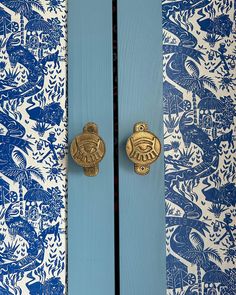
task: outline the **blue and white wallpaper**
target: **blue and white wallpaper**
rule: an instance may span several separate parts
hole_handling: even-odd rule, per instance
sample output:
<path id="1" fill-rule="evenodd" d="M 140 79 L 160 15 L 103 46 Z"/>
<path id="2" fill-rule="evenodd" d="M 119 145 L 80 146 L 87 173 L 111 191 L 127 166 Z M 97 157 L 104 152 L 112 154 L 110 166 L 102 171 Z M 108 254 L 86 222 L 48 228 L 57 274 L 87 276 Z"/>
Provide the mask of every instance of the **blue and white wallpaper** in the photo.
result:
<path id="1" fill-rule="evenodd" d="M 172 295 L 236 295 L 236 141 L 235 111 L 236 99 L 236 0 L 184 0 L 176 1 L 162 0 L 163 14 L 164 87 L 165 169 L 166 205 L 166 237 L 167 259 L 167 294 Z"/>
<path id="2" fill-rule="evenodd" d="M 65 0 L 0 0 L 0 295 L 33 295 L 40 294 L 63 295 L 66 291 L 66 213 L 66 193 L 67 189 L 66 175 L 67 139 L 66 82 L 66 28 L 67 16 Z"/>

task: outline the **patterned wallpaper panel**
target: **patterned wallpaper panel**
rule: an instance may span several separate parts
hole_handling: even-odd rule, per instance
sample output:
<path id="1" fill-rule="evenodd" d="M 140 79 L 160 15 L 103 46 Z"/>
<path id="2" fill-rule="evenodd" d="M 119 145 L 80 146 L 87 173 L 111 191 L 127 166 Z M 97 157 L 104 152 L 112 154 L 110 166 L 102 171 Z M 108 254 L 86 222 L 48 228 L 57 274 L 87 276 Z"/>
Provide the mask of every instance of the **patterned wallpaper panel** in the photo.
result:
<path id="1" fill-rule="evenodd" d="M 218 295 L 236 295 L 236 164 L 235 129 L 236 47 L 235 4 L 233 0 L 203 0 L 175 1 L 163 0 L 164 101 L 166 209 L 167 289 L 167 294 L 182 295 Z M 66 260 L 65 247 L 66 239 L 65 234 L 67 126 L 65 89 L 66 85 L 66 4 L 64 0 L 0 0 L 0 294 L 51 294 L 64 295 L 66 289 L 65 278 Z"/>
<path id="2" fill-rule="evenodd" d="M 67 125 L 66 98 L 66 4 L 64 0 L 0 0 L 0 294 L 8 295 L 65 294 L 66 245 L 65 229 L 66 183 Z"/>
<path id="3" fill-rule="evenodd" d="M 167 289 L 167 294 L 190 295 L 218 295 L 236 295 L 236 147 L 235 104 L 236 72 L 235 68 L 236 58 L 236 2 L 232 0 L 186 0 L 174 1 L 164 0 L 163 5 L 164 98 L 165 157 L 166 217 Z"/>

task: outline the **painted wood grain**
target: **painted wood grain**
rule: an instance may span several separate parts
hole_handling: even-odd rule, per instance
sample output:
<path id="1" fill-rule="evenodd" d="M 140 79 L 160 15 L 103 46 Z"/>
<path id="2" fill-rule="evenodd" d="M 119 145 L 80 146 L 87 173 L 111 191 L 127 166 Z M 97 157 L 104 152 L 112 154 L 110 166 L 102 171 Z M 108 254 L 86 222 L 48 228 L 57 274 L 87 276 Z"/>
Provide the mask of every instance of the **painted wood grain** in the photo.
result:
<path id="1" fill-rule="evenodd" d="M 119 80 L 119 119 L 120 143 L 120 250 L 121 295 L 161 295 L 166 293 L 165 274 L 165 217 L 164 194 L 164 168 L 163 153 L 159 160 L 151 166 L 151 173 L 146 176 L 139 176 L 134 173 L 132 164 L 125 154 L 125 144 L 127 139 L 132 132 L 134 123 L 141 121 L 147 122 L 151 130 L 163 141 L 162 92 L 162 44 L 161 1 L 149 0 L 145 1 L 137 0 L 118 0 Z"/>
<path id="2" fill-rule="evenodd" d="M 100 172 L 98 176 L 93 178 L 85 177 L 81 169 L 69 159 L 68 178 L 69 183 L 68 204 L 69 231 L 68 236 L 69 268 L 68 272 L 69 286 L 69 295 L 109 295 L 114 294 L 114 264 L 113 195 L 113 108 L 112 85 L 112 14 L 111 1 L 107 0 L 74 0 L 69 2 L 69 96 L 69 143 L 74 136 L 82 131 L 83 125 L 90 121 L 97 123 L 100 133 L 106 144 L 107 150 L 106 155 L 100 166 Z"/>

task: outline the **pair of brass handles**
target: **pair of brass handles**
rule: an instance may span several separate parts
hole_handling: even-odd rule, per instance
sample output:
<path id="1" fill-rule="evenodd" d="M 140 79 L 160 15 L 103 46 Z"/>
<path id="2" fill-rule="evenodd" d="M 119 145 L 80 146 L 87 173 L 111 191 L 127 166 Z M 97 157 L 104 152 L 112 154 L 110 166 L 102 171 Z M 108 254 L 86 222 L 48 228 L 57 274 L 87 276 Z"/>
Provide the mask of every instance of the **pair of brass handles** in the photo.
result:
<path id="1" fill-rule="evenodd" d="M 161 150 L 161 144 L 159 139 L 153 133 L 149 131 L 147 123 L 139 122 L 134 125 L 133 134 L 128 138 L 126 146 L 126 152 L 128 157 L 134 164 L 134 169 L 137 174 L 141 175 L 145 175 L 149 173 L 150 169 L 150 165 L 157 160 L 160 154 Z M 105 154 L 105 144 L 103 140 L 98 133 L 98 126 L 94 123 L 88 123 L 84 126 L 83 133 L 75 137 L 72 141 L 70 149 L 71 155 L 75 162 L 79 165 L 83 167 L 86 176 L 96 176 L 99 171 L 99 163 L 103 158 Z"/>

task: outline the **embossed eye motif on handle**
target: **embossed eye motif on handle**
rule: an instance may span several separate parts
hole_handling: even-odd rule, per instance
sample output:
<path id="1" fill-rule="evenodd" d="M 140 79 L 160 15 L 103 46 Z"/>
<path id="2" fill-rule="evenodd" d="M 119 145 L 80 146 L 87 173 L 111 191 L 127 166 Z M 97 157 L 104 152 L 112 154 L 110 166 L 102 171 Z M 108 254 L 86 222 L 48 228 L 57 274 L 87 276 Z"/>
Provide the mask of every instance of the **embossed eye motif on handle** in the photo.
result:
<path id="1" fill-rule="evenodd" d="M 95 176 L 99 173 L 99 168 L 98 164 L 103 158 L 105 154 L 105 144 L 101 137 L 98 134 L 98 129 L 96 123 L 87 123 L 84 128 L 83 133 L 75 137 L 71 144 L 70 151 L 72 157 L 76 163 L 84 168 L 85 175 L 90 176 Z"/>
<path id="2" fill-rule="evenodd" d="M 153 137 L 150 138 L 144 137 L 140 139 L 135 140 L 132 136 L 130 139 L 132 146 L 132 151 L 130 155 L 130 157 L 137 160 L 138 161 L 151 161 L 157 157 L 158 155 L 156 151 L 155 150 L 155 138 Z"/>
<path id="3" fill-rule="evenodd" d="M 83 138 L 87 136 L 84 136 L 83 134 L 82 140 L 82 142 L 80 137 L 80 143 L 77 143 L 77 147 L 80 152 L 79 153 L 77 152 L 74 156 L 83 163 L 86 164 L 91 165 L 89 164 L 99 163 L 101 160 L 103 156 L 102 149 L 100 149 L 101 141 L 100 139 L 96 140 L 97 139 L 88 138 L 90 139 Z"/>
<path id="4" fill-rule="evenodd" d="M 160 154 L 161 150 L 161 145 L 159 139 L 152 133 L 148 129 L 148 124 L 141 122 L 134 125 L 134 132 L 127 141 L 126 148 L 126 152 L 128 157 L 134 164 L 134 169 L 137 174 L 144 175 L 148 174 L 150 170 L 150 164 L 157 160 Z"/>

